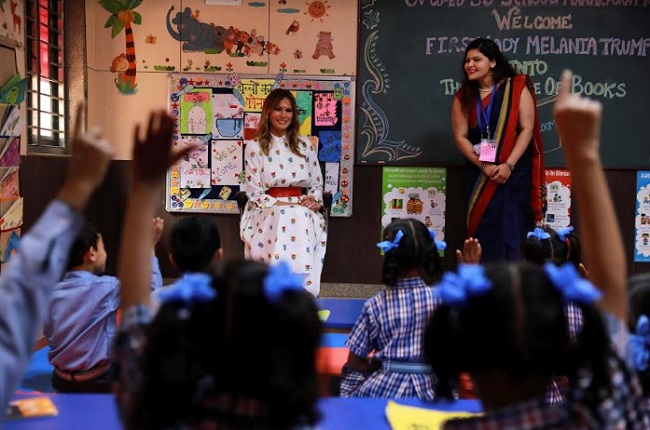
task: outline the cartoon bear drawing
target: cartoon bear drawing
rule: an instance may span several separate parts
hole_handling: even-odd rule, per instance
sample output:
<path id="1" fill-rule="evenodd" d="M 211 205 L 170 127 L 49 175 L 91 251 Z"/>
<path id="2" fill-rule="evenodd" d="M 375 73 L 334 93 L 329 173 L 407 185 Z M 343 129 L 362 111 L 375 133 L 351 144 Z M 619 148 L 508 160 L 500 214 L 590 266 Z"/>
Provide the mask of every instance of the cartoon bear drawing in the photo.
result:
<path id="1" fill-rule="evenodd" d="M 331 59 L 335 58 L 335 54 L 333 52 L 333 47 L 332 43 L 331 32 L 321 31 L 319 34 L 314 54 L 312 56 L 313 59 L 318 59 L 324 55 Z"/>

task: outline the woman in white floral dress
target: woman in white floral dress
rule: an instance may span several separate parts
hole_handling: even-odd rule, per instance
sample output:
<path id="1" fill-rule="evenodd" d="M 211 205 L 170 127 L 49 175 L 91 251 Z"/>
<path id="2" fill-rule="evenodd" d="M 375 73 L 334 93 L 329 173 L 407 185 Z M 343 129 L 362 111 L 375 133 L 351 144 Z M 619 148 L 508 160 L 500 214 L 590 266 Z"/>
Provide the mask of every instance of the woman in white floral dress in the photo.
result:
<path id="1" fill-rule="evenodd" d="M 295 98 L 289 90 L 275 89 L 267 97 L 263 106 L 260 123 L 255 139 L 246 142 L 244 161 L 246 177 L 245 189 L 248 197 L 248 203 L 241 219 L 240 230 L 245 247 L 246 258 L 273 264 L 281 260 L 287 261 L 295 273 L 305 274 L 304 287 L 315 296 L 319 295 L 321 275 L 326 247 L 327 234 L 323 215 L 319 211 L 322 204 L 323 181 L 316 149 L 308 139 L 299 135 L 299 123 Z"/>

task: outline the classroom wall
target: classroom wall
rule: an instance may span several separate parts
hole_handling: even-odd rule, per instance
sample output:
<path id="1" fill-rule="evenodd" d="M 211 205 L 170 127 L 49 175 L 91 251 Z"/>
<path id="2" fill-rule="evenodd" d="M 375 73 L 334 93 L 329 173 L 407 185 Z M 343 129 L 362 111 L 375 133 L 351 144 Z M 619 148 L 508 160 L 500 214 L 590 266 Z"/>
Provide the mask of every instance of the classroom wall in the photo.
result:
<path id="1" fill-rule="evenodd" d="M 122 93 L 116 88 L 120 67 L 125 64 L 121 55 L 126 53 L 126 38 L 124 29 L 112 37 L 112 26 L 104 27 L 112 15 L 95 0 L 86 0 L 88 63 L 88 122 L 103 125 L 108 137 L 118 145 L 116 159 L 129 160 L 133 126 L 143 120 L 150 109 L 167 107 L 168 74 L 174 72 L 260 74 L 277 74 L 282 69 L 286 74 L 309 75 L 355 75 L 357 68 L 357 2 L 349 0 L 306 1 L 297 0 L 254 2 L 243 1 L 241 6 L 222 6 L 206 5 L 204 0 L 144 0 L 134 11 L 139 13 L 141 24 L 132 24 L 136 63 L 136 91 L 130 95 Z M 232 28 L 232 34 L 252 41 L 241 46 L 242 57 L 237 55 L 237 45 L 230 47 L 223 41 L 226 36 L 214 36 L 214 31 L 226 32 Z M 171 32 L 178 32 L 176 15 L 180 13 L 187 33 L 179 36 L 183 41 L 174 39 Z M 187 40 L 193 27 L 201 30 L 197 45 L 189 45 Z M 324 38 L 331 39 L 330 55 L 323 55 L 319 48 L 330 46 Z"/>
<path id="2" fill-rule="evenodd" d="M 133 123 L 152 107 L 166 107 L 161 87 L 166 85 L 166 72 L 139 71 L 137 96 L 116 95 L 114 82 L 115 74 L 110 72 L 106 63 L 98 65 L 99 53 L 109 59 L 110 36 L 102 30 L 108 14 L 97 10 L 97 1 L 87 1 L 88 32 L 89 122 L 99 122 L 109 129 L 109 135 L 120 147 L 117 160 L 112 163 L 105 183 L 91 201 L 87 216 L 102 230 L 109 255 L 108 272 L 114 274 L 122 219 L 129 182 L 130 161 L 127 161 Z M 382 259 L 374 245 L 379 239 L 381 204 L 381 166 L 362 165 L 354 167 L 354 204 L 352 218 L 330 218 L 328 248 L 323 275 L 323 282 L 380 283 Z M 26 227 L 31 226 L 63 181 L 66 163 L 66 158 L 24 156 L 21 172 L 21 191 L 26 200 L 24 218 Z M 448 167 L 446 228 L 445 237 L 450 250 L 445 257 L 445 267 L 454 268 L 453 249 L 463 243 L 465 232 L 465 175 L 462 167 Z M 635 192 L 636 171 L 609 169 L 606 174 L 613 196 L 628 256 L 632 255 L 634 240 Z M 219 225 L 227 258 L 243 257 L 243 249 L 238 235 L 238 215 L 210 215 Z M 165 219 L 167 230 L 157 248 L 157 254 L 161 259 L 163 276 L 173 278 L 176 274 L 164 257 L 168 252 L 167 237 L 170 226 L 179 215 L 168 214 L 164 209 L 164 194 L 160 194 L 159 214 Z M 629 273 L 648 271 L 648 264 L 635 264 L 629 261 Z M 160 7 L 161 12 L 151 12 L 165 14 L 168 8 Z M 330 4 L 349 0 L 329 0 Z M 164 33 L 158 33 L 158 37 L 163 38 Z"/>

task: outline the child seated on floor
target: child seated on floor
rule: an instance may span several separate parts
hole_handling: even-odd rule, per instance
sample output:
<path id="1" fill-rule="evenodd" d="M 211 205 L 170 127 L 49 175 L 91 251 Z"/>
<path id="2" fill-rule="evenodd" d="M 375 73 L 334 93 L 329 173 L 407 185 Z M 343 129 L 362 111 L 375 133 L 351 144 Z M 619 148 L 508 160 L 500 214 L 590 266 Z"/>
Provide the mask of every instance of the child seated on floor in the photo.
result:
<path id="1" fill-rule="evenodd" d="M 382 282 L 389 287 L 367 301 L 346 342 L 346 346 L 350 351 L 348 361 L 343 367 L 340 388 L 341 397 L 388 397 L 395 398 L 416 397 L 431 401 L 435 396 L 435 377 L 431 374 L 429 366 L 425 364 L 421 347 L 425 324 L 439 304 L 439 298 L 436 292 L 430 285 L 438 280 L 442 272 L 441 261 L 438 251 L 445 248 L 444 242 L 436 242 L 433 231 L 416 219 L 399 219 L 389 224 L 384 231 L 384 241 L 376 245 L 384 252 Z"/>
<path id="2" fill-rule="evenodd" d="M 107 255 L 102 236 L 91 223 L 87 222 L 77 237 L 70 251 L 67 271 L 62 280 L 56 284 L 49 304 L 47 318 L 43 327 L 43 332 L 50 348 L 48 355 L 49 361 L 54 367 L 52 378 L 52 385 L 55 390 L 62 392 L 111 392 L 112 376 L 111 369 L 110 350 L 116 331 L 120 281 L 116 277 L 105 275 Z M 153 250 L 163 230 L 163 220 L 155 217 L 152 223 L 154 238 L 150 248 L 151 290 L 162 287 L 162 279 L 157 258 Z"/>
<path id="3" fill-rule="evenodd" d="M 546 263 L 552 263 L 557 265 L 570 264 L 585 278 L 588 273 L 582 262 L 580 242 L 578 236 L 573 233 L 574 228 L 570 226 L 556 230 L 548 226 L 538 227 L 528 233 L 526 238 L 522 244 L 522 256 L 525 261 L 542 266 Z M 577 304 L 569 302 L 566 306 L 566 313 L 570 338 L 574 339 L 583 326 L 583 317 L 580 308 Z M 569 387 L 567 378 L 561 375 L 557 375 L 552 378 L 552 383 L 547 392 L 547 400 L 551 403 L 557 403 L 562 402 Z"/>
<path id="4" fill-rule="evenodd" d="M 542 267 L 529 263 L 496 263 L 484 267 L 460 265 L 458 274 L 445 274 L 440 285 L 442 304 L 429 323 L 425 339 L 425 352 L 439 381 L 439 394 L 450 396 L 450 386 L 462 371 L 471 373 L 485 412 L 484 416 L 447 421 L 444 429 L 623 429 L 647 429 L 650 425 L 638 378 L 627 363 L 628 352 L 627 309 L 624 249 L 613 206 L 599 157 L 600 104 L 570 93 L 572 73 L 564 72 L 554 111 L 557 126 L 573 181 L 573 191 L 580 202 L 578 213 L 586 258 L 591 262 L 590 282 L 579 276 L 574 266 L 547 263 Z M 571 390 L 564 404 L 548 404 L 544 395 L 552 375 L 568 375 Z M 584 324 L 574 341 L 570 340 L 565 305 L 573 301 L 582 311 Z"/>
<path id="5" fill-rule="evenodd" d="M 159 193 L 169 166 L 193 147 L 172 151 L 171 139 L 174 123 L 163 111 L 151 118 L 146 138 L 141 139 L 137 127 L 133 158 L 133 187 L 129 197 L 120 252 L 119 276 L 122 281 L 121 306 L 124 311 L 123 321 L 115 346 L 117 373 L 116 397 L 123 422 L 126 429 L 197 428 L 241 429 L 307 429 L 317 421 L 315 354 L 320 341 L 321 328 L 314 299 L 303 287 L 303 279 L 291 273 L 287 264 L 281 262 L 272 268 L 262 263 L 250 261 L 226 264 L 221 275 L 212 276 L 202 273 L 191 273 L 157 295 L 162 304 L 156 316 L 152 317 L 147 290 L 149 274 L 143 267 L 148 252 L 143 243 L 149 240 L 151 233 L 142 228 L 157 206 Z"/>
<path id="6" fill-rule="evenodd" d="M 34 225 L 22 238 L 19 246 L 0 276 L 0 382 L 0 410 L 5 411 L 11 396 L 19 383 L 31 357 L 38 330 L 43 322 L 53 287 L 63 274 L 70 248 L 83 223 L 82 213 L 95 189 L 102 183 L 114 151 L 112 145 L 103 137 L 101 129 L 93 127 L 87 131 L 83 130 L 83 105 L 77 108 L 76 119 L 71 141 L 72 154 L 64 183 L 57 195 Z"/>

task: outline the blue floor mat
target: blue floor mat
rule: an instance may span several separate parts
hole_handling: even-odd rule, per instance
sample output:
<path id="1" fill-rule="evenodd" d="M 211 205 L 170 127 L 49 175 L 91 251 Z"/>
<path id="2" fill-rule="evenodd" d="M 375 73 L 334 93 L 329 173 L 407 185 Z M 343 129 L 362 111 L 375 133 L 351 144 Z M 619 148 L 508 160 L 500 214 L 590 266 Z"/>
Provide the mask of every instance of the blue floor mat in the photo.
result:
<path id="1" fill-rule="evenodd" d="M 53 370 L 53 366 L 49 363 L 48 358 L 49 347 L 46 346 L 33 354 L 31 361 L 19 389 L 23 391 L 34 390 L 45 392 L 53 392 L 51 377 Z"/>

